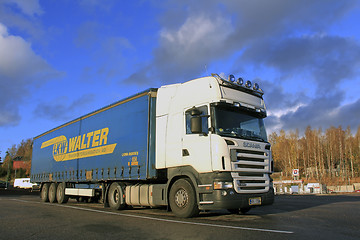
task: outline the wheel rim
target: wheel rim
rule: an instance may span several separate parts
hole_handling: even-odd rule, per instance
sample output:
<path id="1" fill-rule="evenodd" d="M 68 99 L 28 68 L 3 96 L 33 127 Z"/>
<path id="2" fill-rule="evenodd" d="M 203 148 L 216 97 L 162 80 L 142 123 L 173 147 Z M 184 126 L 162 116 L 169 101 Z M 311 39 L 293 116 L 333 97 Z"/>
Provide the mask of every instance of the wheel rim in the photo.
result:
<path id="1" fill-rule="evenodd" d="M 118 203 L 119 199 L 119 191 L 116 189 L 114 192 L 114 202 L 117 203 Z"/>
<path id="2" fill-rule="evenodd" d="M 57 194 L 57 198 L 60 199 L 62 197 L 62 193 L 63 189 L 62 190 L 62 186 L 61 183 L 58 187 L 56 194 Z"/>
<path id="3" fill-rule="evenodd" d="M 189 197 L 187 192 L 183 189 L 180 189 L 176 192 L 175 197 L 175 202 L 178 207 L 183 208 L 186 206 L 189 200 Z"/>

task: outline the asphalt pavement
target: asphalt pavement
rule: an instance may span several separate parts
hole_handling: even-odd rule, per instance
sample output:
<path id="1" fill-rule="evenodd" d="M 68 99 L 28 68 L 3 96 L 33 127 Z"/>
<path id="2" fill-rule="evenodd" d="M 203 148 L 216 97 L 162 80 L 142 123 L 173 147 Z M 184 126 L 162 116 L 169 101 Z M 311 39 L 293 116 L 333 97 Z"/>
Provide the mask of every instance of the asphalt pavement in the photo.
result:
<path id="1" fill-rule="evenodd" d="M 245 215 L 238 215 L 230 214 L 225 210 L 220 211 L 202 212 L 199 217 L 188 219 L 177 218 L 165 209 L 136 208 L 129 210 L 117 211 L 105 208 L 99 203 L 79 203 L 72 199 L 66 204 L 59 204 L 41 203 L 38 192 L 0 190 L 0 239 L 111 239 L 247 239 L 360 239 L 360 194 L 336 195 L 288 195 L 276 196 L 274 205 L 270 206 L 255 208 Z"/>

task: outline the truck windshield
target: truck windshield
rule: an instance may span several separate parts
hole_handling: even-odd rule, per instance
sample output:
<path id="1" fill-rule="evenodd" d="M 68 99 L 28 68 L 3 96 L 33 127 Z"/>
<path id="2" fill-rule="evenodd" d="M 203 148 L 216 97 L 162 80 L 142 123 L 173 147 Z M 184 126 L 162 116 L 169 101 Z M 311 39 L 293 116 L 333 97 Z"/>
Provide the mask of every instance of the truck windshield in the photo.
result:
<path id="1" fill-rule="evenodd" d="M 267 142 L 267 137 L 263 119 L 255 114 L 250 112 L 244 111 L 238 108 L 234 107 L 229 107 L 217 106 L 213 108 L 214 123 L 215 133 L 222 136 L 226 136 L 245 139 L 250 140 Z"/>

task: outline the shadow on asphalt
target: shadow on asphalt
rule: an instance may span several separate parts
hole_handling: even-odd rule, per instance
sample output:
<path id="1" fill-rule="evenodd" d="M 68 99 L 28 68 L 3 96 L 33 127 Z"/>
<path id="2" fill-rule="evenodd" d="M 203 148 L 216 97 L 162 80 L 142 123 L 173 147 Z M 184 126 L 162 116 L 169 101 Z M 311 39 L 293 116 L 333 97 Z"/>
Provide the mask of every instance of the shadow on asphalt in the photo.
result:
<path id="1" fill-rule="evenodd" d="M 12 196 L 29 195 L 40 195 L 40 192 L 38 191 L 33 191 L 29 189 L 22 189 L 14 188 L 11 188 L 7 189 L 0 189 L 0 195 L 1 197 L 6 196 Z"/>

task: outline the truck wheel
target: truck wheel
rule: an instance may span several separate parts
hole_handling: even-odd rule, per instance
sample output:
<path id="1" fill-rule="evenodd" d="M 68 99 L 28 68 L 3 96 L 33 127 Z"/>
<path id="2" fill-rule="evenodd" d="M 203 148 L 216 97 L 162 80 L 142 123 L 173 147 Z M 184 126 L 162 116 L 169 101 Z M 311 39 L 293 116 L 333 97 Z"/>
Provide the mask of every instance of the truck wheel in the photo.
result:
<path id="1" fill-rule="evenodd" d="M 109 206 L 113 209 L 117 210 L 121 210 L 125 208 L 126 207 L 125 198 L 124 188 L 123 184 L 117 183 L 119 182 L 115 182 L 111 184 L 109 189 L 108 192 L 108 198 Z"/>
<path id="2" fill-rule="evenodd" d="M 49 185 L 51 184 L 47 183 L 44 183 L 41 189 L 41 201 L 44 202 L 49 202 L 49 196 L 48 198 L 49 190 Z"/>
<path id="3" fill-rule="evenodd" d="M 66 183 L 62 182 L 64 183 L 61 183 L 57 186 L 56 195 L 57 202 L 61 204 L 69 202 L 68 201 L 69 197 L 65 195 L 65 193 Z"/>
<path id="4" fill-rule="evenodd" d="M 169 200 L 170 206 L 171 209 L 176 216 L 181 217 L 187 218 L 192 217 L 198 214 L 199 210 L 197 205 L 196 194 L 194 189 L 191 183 L 187 180 L 183 179 L 178 179 L 172 186 L 170 190 Z"/>
<path id="5" fill-rule="evenodd" d="M 51 183 L 49 188 L 49 192 L 48 197 L 49 195 L 49 201 L 50 203 L 54 203 L 56 201 L 56 197 L 57 183 Z"/>

